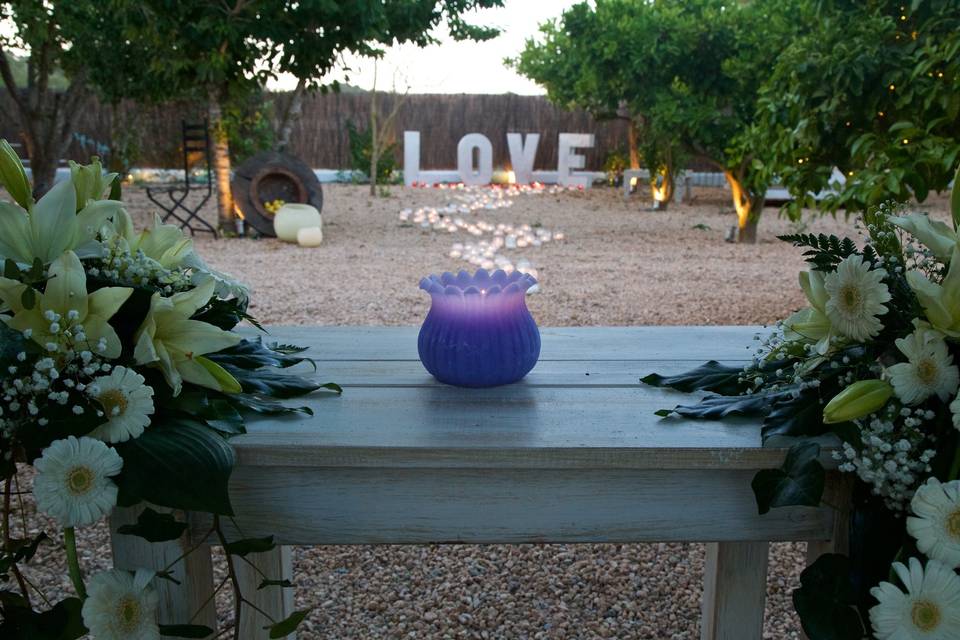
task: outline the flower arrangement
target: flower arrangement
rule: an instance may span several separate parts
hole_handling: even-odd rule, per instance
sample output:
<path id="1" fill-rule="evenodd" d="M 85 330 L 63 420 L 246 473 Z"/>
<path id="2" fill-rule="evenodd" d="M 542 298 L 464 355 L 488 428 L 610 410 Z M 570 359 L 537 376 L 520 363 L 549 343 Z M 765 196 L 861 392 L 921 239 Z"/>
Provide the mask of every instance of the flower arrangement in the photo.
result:
<path id="1" fill-rule="evenodd" d="M 798 278 L 809 305 L 781 322 L 744 369 L 711 362 L 675 377 L 647 376 L 643 383 L 690 392 L 711 392 L 697 404 L 660 411 L 657 415 L 717 420 L 730 416 L 761 417 L 763 441 L 782 435 L 794 438 L 782 468 L 758 472 L 752 484 L 760 513 L 790 505 L 821 506 L 827 470 L 820 461 L 832 457 L 840 472 L 853 476 L 849 554 L 825 554 L 804 570 L 792 600 L 810 640 L 960 638 L 960 413 L 960 173 L 951 200 L 953 227 L 919 213 L 907 214 L 903 206 L 882 206 L 866 215 L 859 226 L 866 239 L 862 247 L 849 238 L 793 234 L 780 238 L 803 248 L 810 268 Z M 831 440 L 839 444 L 828 453 L 820 447 Z"/>
<path id="2" fill-rule="evenodd" d="M 276 371 L 307 360 L 297 347 L 264 343 L 232 331 L 243 319 L 259 327 L 247 314 L 248 294 L 243 286 L 206 266 L 179 228 L 155 220 L 153 226 L 137 233 L 120 199 L 120 183 L 115 174 L 104 174 L 97 159 L 85 167 L 71 162 L 71 180 L 60 182 L 35 202 L 23 166 L 6 141 L 0 141 L 0 181 L 14 202 L 0 202 L 0 466 L 4 486 L 0 558 L 0 638 L 73 638 L 89 633 L 98 640 L 169 636 L 206 637 L 212 630 L 190 624 L 157 625 L 157 580 L 177 580 L 168 572 L 110 570 L 85 578 L 77 553 L 77 529 L 96 523 L 117 508 L 147 503 L 167 510 L 143 509 L 136 524 L 121 531 L 156 543 L 179 538 L 187 527 L 169 509 L 210 512 L 218 529 L 220 517 L 232 515 L 227 485 L 235 459 L 228 438 L 244 432 L 244 414 L 249 411 L 272 414 L 311 410 L 287 406 L 282 401 L 320 389 L 339 394 L 339 387 Z M 21 539 L 12 537 L 25 469 L 32 466 L 35 506 L 61 526 L 65 559 L 76 595 L 54 604 L 33 587 L 21 567 L 40 554 L 55 552 L 46 533 Z M 278 633 L 289 632 L 300 617 L 276 622 Z M 257 540 L 257 550 L 267 550 L 266 540 Z M 228 549 L 249 546 L 234 540 Z M 235 592 L 238 607 L 248 601 Z"/>

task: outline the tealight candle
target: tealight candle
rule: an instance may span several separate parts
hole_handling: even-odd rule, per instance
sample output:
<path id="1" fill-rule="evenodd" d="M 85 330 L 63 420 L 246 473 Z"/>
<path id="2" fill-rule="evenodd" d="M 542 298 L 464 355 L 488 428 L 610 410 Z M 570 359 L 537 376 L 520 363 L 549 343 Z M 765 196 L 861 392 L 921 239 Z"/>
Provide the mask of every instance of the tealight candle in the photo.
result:
<path id="1" fill-rule="evenodd" d="M 432 304 L 418 337 L 418 348 L 421 361 L 427 370 L 442 382 L 463 387 L 487 387 L 511 383 L 520 380 L 536 365 L 540 350 L 540 334 L 525 302 L 526 291 L 536 284 L 534 277 L 516 271 L 508 275 L 503 269 L 492 273 L 480 268 L 473 277 L 464 270 L 455 275 L 448 272 L 438 276 L 432 275 L 420 281 L 420 288 L 431 294 Z"/>

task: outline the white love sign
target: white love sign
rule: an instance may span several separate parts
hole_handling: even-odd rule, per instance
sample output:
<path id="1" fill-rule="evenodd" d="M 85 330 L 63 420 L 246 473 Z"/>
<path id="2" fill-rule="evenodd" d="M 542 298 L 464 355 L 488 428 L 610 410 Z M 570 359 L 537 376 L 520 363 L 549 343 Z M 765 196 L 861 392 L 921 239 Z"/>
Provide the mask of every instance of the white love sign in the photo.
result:
<path id="1" fill-rule="evenodd" d="M 560 133 L 558 139 L 558 166 L 556 172 L 535 172 L 533 166 L 541 134 L 508 133 L 506 137 L 512 169 L 517 183 L 528 184 L 536 180 L 542 182 L 555 182 L 565 186 L 590 187 L 594 179 L 603 173 L 583 171 L 586 157 L 577 150 L 592 148 L 595 143 L 594 134 L 570 133 Z M 407 186 L 419 183 L 447 182 L 457 180 L 467 185 L 489 185 L 493 175 L 493 148 L 489 138 L 479 133 L 470 133 L 462 137 L 457 146 L 457 171 L 420 171 L 420 131 L 404 131 L 404 181 Z"/>

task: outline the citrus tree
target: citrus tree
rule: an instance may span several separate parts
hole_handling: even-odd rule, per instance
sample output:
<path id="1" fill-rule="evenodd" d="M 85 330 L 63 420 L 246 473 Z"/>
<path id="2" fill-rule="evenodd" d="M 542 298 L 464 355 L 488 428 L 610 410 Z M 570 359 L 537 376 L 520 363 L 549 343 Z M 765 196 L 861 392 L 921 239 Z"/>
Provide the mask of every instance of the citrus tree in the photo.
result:
<path id="1" fill-rule="evenodd" d="M 732 190 L 741 241 L 753 241 L 772 172 L 753 150 L 750 134 L 755 125 L 757 98 L 772 63 L 801 26 L 803 0 L 755 0 L 748 2 L 709 0 L 631 2 L 627 0 L 598 0 L 592 4 L 583 3 L 568 10 L 560 20 L 541 27 L 541 41 L 530 40 L 516 62 L 517 70 L 545 86 L 552 100 L 603 115 L 623 106 L 638 131 L 639 149 L 654 174 L 672 175 L 680 155 L 697 158 L 723 172 Z M 659 178 L 660 185 L 672 185 L 672 180 Z M 658 199 L 670 194 L 660 192 Z"/>
<path id="2" fill-rule="evenodd" d="M 541 25 L 539 36 L 528 40 L 519 55 L 507 61 L 522 74 L 544 87 L 550 100 L 563 107 L 584 109 L 600 120 L 623 119 L 628 122 L 628 149 L 631 168 L 639 168 L 642 163 L 651 169 L 651 187 L 654 197 L 664 208 L 672 195 L 675 168 L 682 151 L 669 136 L 664 136 L 651 119 L 659 95 L 650 88 L 670 82 L 668 69 L 662 62 L 662 54 L 656 45 L 666 25 L 661 15 L 665 8 L 662 4 L 640 3 L 624 0 L 604 0 L 592 6 L 584 3 L 573 6 L 559 18 Z"/>
<path id="3" fill-rule="evenodd" d="M 805 206 L 833 212 L 842 207 L 860 211 L 890 199 L 923 201 L 931 191 L 944 191 L 953 175 L 960 152 L 960 7 L 952 0 L 881 1 L 823 0 L 811 9 L 809 23 L 815 27 L 785 48 L 762 90 L 755 144 L 769 150 L 769 160 L 795 199 L 786 209 L 795 218 Z M 830 179 L 835 167 L 843 171 L 845 182 Z"/>

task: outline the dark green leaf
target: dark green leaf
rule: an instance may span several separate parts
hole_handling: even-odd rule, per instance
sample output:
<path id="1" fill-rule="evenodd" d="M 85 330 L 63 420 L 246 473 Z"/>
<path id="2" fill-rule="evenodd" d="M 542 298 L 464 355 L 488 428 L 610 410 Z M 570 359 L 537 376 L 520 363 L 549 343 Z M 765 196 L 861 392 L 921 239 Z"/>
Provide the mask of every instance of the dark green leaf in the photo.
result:
<path id="1" fill-rule="evenodd" d="M 263 579 L 257 588 L 259 590 L 269 587 L 294 588 L 294 584 L 290 580 L 286 579 L 277 580 L 269 579 Z"/>
<path id="2" fill-rule="evenodd" d="M 184 391 L 178 396 L 169 398 L 167 403 L 169 407 L 190 416 L 201 420 L 214 429 L 228 435 L 238 435 L 246 432 L 244 419 L 234 406 L 222 394 L 203 388 L 196 388 Z"/>
<path id="3" fill-rule="evenodd" d="M 281 399 L 287 399 L 308 394 L 319 389 L 321 385 L 303 377 L 283 372 L 264 369 L 252 370 L 245 369 L 222 363 L 223 368 L 235 378 L 240 384 L 244 393 L 263 395 Z"/>
<path id="4" fill-rule="evenodd" d="M 14 280 L 19 280 L 21 277 L 21 272 L 15 261 L 9 258 L 7 258 L 4 262 L 3 276 L 6 278 Z"/>
<path id="5" fill-rule="evenodd" d="M 730 366 L 721 364 L 715 361 L 710 361 L 694 369 L 678 375 L 670 376 L 664 376 L 654 373 L 642 378 L 641 382 L 654 387 L 666 387 L 685 392 L 691 392 L 701 390 L 710 391 L 724 395 L 735 395 L 745 389 L 737 380 L 744 374 L 742 366 Z"/>
<path id="6" fill-rule="evenodd" d="M 224 549 L 226 553 L 239 556 L 245 556 L 251 553 L 261 553 L 272 550 L 276 547 L 273 536 L 267 536 L 260 538 L 251 538 L 234 541 L 225 545 Z"/>
<path id="7" fill-rule="evenodd" d="M 253 370 L 266 366 L 282 368 L 287 368 L 303 362 L 314 363 L 308 358 L 296 355 L 305 350 L 298 347 L 293 347 L 289 345 L 264 345 L 260 337 L 250 340 L 244 340 L 232 347 L 213 354 L 208 354 L 208 358 L 223 366 L 229 365 L 245 369 Z"/>
<path id="8" fill-rule="evenodd" d="M 804 392 L 797 398 L 790 397 L 781 401 L 774 403 L 770 412 L 764 420 L 762 431 L 762 437 L 764 441 L 773 436 L 788 436 L 793 437 L 822 435 L 827 429 L 822 422 L 822 408 L 818 394 L 814 392 Z"/>
<path id="9" fill-rule="evenodd" d="M 225 300 L 220 298 L 213 298 L 206 306 L 192 317 L 196 320 L 206 322 L 224 330 L 232 330 L 243 320 L 248 320 L 257 327 L 263 329 L 246 312 L 247 302 L 233 298 Z"/>
<path id="10" fill-rule="evenodd" d="M 137 499 L 176 509 L 205 511 L 216 514 L 232 515 L 228 490 L 228 482 L 235 460 L 233 449 L 220 434 L 206 426 L 190 420 L 173 420 L 152 426 L 139 437 L 116 448 L 124 460 L 124 468 L 117 482 L 126 500 Z"/>
<path id="11" fill-rule="evenodd" d="M 180 586 L 181 581 L 175 578 L 172 572 L 168 571 L 161 571 L 163 570 L 155 572 L 155 578 L 166 580 Z"/>
<path id="12" fill-rule="evenodd" d="M 110 185 L 110 190 L 108 198 L 110 200 L 118 201 L 122 201 L 122 180 L 120 175 L 116 175 Z"/>
<path id="13" fill-rule="evenodd" d="M 656 413 L 662 416 L 674 413 L 686 418 L 710 420 L 717 420 L 733 416 L 763 416 L 770 410 L 771 402 L 771 396 L 764 394 L 752 394 L 740 396 L 728 396 L 714 395 L 704 398 L 699 404 L 687 406 L 680 405 L 671 410 L 661 410 Z"/>
<path id="14" fill-rule="evenodd" d="M 851 579 L 851 568 L 849 559 L 845 556 L 836 554 L 825 554 L 804 570 L 800 578 L 801 586 L 793 591 L 792 598 L 796 610 L 801 620 L 802 628 L 810 640 L 859 640 L 864 637 L 865 630 L 856 607 L 856 594 Z"/>
<path id="15" fill-rule="evenodd" d="M 2 598 L 3 608 L 3 622 L 0 626 L 0 638 L 7 640 L 75 640 L 85 635 L 88 631 L 83 624 L 81 612 L 83 602 L 78 598 L 68 598 L 59 602 L 47 611 L 36 612 L 24 607 L 12 607 L 13 601 L 9 598 Z"/>
<path id="16" fill-rule="evenodd" d="M 35 306 L 36 300 L 36 292 L 33 288 L 28 286 L 23 291 L 21 295 L 21 304 L 25 309 L 30 310 Z"/>
<path id="17" fill-rule="evenodd" d="M 187 523 L 177 521 L 172 513 L 160 513 L 147 506 L 139 515 L 136 524 L 122 526 L 117 529 L 117 533 L 127 535 L 134 535 L 145 539 L 150 542 L 160 542 L 179 539 L 187 528 Z"/>
<path id="18" fill-rule="evenodd" d="M 230 394 L 227 399 L 237 407 L 254 411 L 266 415 L 279 415 L 297 412 L 303 413 L 307 415 L 313 415 L 313 411 L 309 406 L 295 407 L 290 407 L 279 401 L 268 397 L 248 394 Z"/>
<path id="19" fill-rule="evenodd" d="M 274 639 L 283 638 L 294 632 L 299 625 L 306 617 L 310 613 L 310 609 L 296 611 L 286 619 L 269 626 L 265 626 L 264 629 L 269 629 L 269 638 Z"/>
<path id="20" fill-rule="evenodd" d="M 793 446 L 789 451 L 781 469 L 760 470 L 755 476 L 752 483 L 760 515 L 765 514 L 772 508 L 797 505 L 810 506 L 819 506 L 823 494 L 825 479 L 825 471 L 818 459 L 821 447 L 816 442 L 804 441 Z"/>
<path id="21" fill-rule="evenodd" d="M 165 625 L 159 625 L 160 636 L 188 638 L 206 638 L 214 633 L 214 629 L 201 625 L 188 624 L 170 625 Z"/>

